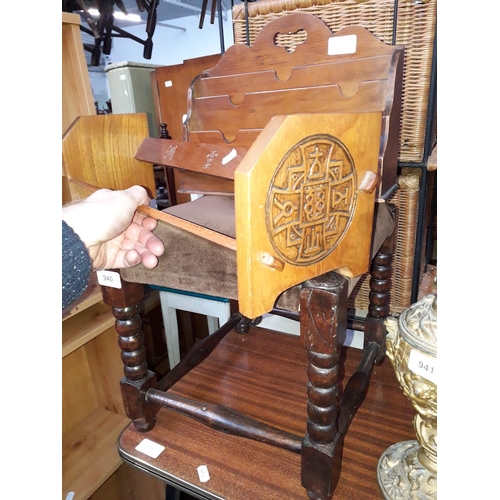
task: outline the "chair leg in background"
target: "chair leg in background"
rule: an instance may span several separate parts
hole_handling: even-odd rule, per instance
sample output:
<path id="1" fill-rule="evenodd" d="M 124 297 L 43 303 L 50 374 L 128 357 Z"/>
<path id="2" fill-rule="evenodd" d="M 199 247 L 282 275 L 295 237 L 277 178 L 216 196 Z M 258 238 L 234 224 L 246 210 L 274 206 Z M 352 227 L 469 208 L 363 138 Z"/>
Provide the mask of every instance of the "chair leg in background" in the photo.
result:
<path id="1" fill-rule="evenodd" d="M 379 351 L 376 362 L 378 365 L 382 362 L 385 355 L 385 338 L 387 333 L 385 322 L 389 315 L 390 311 L 390 292 L 391 282 L 390 280 L 392 267 L 394 235 L 390 235 L 384 242 L 382 246 L 373 259 L 370 271 L 370 287 L 368 313 L 365 320 L 364 333 L 364 348 L 366 349 L 372 341 L 379 346 Z"/>

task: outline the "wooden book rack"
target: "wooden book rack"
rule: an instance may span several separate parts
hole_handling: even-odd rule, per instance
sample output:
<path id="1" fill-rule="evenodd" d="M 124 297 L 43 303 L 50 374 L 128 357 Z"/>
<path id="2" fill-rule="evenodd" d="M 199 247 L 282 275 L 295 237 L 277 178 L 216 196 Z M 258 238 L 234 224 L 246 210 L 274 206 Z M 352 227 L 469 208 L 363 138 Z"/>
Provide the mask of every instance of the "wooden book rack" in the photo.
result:
<path id="1" fill-rule="evenodd" d="M 383 44 L 362 27 L 350 27 L 333 34 L 321 20 L 306 13 L 292 13 L 272 21 L 261 31 L 252 47 L 236 45 L 229 48 L 217 65 L 195 79 L 188 94 L 189 111 L 184 130 L 184 142 L 145 137 L 134 153 L 137 161 L 177 168 L 184 176 L 183 190 L 206 195 L 201 199 L 164 210 L 174 219 L 205 225 L 235 242 L 233 249 L 179 224 L 160 220 L 156 231 L 168 247 L 156 270 L 136 268 L 121 271 L 121 288 L 102 287 L 104 298 L 115 314 L 125 374 L 121 384 L 125 408 L 136 430 L 147 434 L 155 425 L 157 413 L 172 409 L 220 431 L 301 454 L 301 482 L 310 499 L 331 499 L 340 475 L 344 437 L 366 393 L 374 365 L 383 358 L 392 247 L 392 229 L 382 232 L 375 222 L 392 216 L 385 200 L 396 187 L 403 49 Z M 288 293 L 290 309 L 300 318 L 301 340 L 307 352 L 307 429 L 303 437 L 241 414 L 223 405 L 178 396 L 171 388 L 195 367 L 199 367 L 229 332 L 248 332 L 253 318 L 267 312 Z M 216 332 L 202 340 L 160 381 L 147 365 L 138 311 L 144 284 L 171 286 L 172 275 L 177 280 L 175 288 L 238 299 L 239 312 Z M 340 351 L 346 336 L 348 280 L 369 270 L 372 275 L 371 305 L 365 323 L 365 357 L 339 397 Z M 127 459 L 153 473 L 159 473 L 139 456 L 130 458 L 129 435 L 125 430 L 117 447 Z M 305 42 L 292 47 L 278 45 L 281 35 L 304 32 Z M 272 370 L 281 370 L 281 359 L 271 359 Z M 120 177 L 120 165 L 114 164 L 111 176 Z M 222 210 L 206 213 L 212 205 Z M 197 207 L 205 207 L 205 213 L 197 213 Z M 269 387 L 279 393 L 281 387 Z"/>

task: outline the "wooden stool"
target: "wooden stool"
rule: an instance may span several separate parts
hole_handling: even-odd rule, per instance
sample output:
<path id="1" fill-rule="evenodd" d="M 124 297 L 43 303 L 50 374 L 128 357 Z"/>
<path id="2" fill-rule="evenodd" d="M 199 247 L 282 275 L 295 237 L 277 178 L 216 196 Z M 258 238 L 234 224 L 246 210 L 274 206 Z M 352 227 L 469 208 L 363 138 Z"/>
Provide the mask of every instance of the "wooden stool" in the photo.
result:
<path id="1" fill-rule="evenodd" d="M 180 362 L 179 332 L 176 311 L 179 310 L 206 315 L 209 335 L 214 333 L 217 329 L 228 321 L 230 317 L 230 301 L 227 299 L 164 287 L 152 285 L 150 287 L 159 291 L 159 293 L 170 369 Z"/>

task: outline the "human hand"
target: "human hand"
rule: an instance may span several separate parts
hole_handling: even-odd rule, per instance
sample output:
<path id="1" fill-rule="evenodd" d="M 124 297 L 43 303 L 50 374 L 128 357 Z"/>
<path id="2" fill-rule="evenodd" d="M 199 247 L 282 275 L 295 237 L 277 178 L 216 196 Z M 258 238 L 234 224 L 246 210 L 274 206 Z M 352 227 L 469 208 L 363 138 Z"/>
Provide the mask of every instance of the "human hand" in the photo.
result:
<path id="1" fill-rule="evenodd" d="M 133 186 L 125 190 L 114 191 L 107 189 L 100 189 L 85 199 L 63 206 L 62 213 L 62 218 L 78 235 L 85 245 L 93 262 L 93 270 L 126 268 L 135 266 L 141 263 L 146 267 L 152 269 L 158 264 L 158 257 L 164 253 L 164 246 L 162 241 L 152 233 L 157 224 L 156 220 L 136 211 L 140 205 L 149 205 L 150 199 L 145 189 L 140 186 Z"/>

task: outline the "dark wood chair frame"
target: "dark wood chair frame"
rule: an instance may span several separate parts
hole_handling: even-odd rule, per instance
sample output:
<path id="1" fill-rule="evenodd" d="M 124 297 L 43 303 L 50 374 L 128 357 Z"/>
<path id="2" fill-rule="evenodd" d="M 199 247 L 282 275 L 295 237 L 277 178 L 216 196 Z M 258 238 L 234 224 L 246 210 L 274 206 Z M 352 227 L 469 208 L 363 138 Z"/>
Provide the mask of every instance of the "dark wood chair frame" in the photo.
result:
<path id="1" fill-rule="evenodd" d="M 348 381 L 343 390 L 339 385 L 340 352 L 345 340 L 347 323 L 348 280 L 335 270 L 306 281 L 300 289 L 300 312 L 294 316 L 300 320 L 301 338 L 308 353 L 308 404 L 307 431 L 305 436 L 297 436 L 257 421 L 223 406 L 192 400 L 170 393 L 169 389 L 187 373 L 206 359 L 224 337 L 233 329 L 245 335 L 254 320 L 237 313 L 216 332 L 196 344 L 175 367 L 160 380 L 148 367 L 140 316 L 140 303 L 144 295 L 144 283 L 123 281 L 121 288 L 102 287 L 104 302 L 110 306 L 116 319 L 116 327 L 125 376 L 120 383 L 126 412 L 136 428 L 145 434 L 155 426 L 156 415 L 162 407 L 172 409 L 218 430 L 286 449 L 301 456 L 301 481 L 310 499 L 324 500 L 332 497 L 341 472 L 343 441 L 356 412 L 365 398 L 374 366 L 383 360 L 385 352 L 385 320 L 389 313 L 390 276 L 393 246 L 393 237 L 389 235 L 375 253 L 370 270 L 370 306 L 364 324 L 364 357 L 357 371 Z M 402 71 L 402 49 L 398 48 L 394 65 L 394 98 L 389 118 L 393 133 L 391 143 L 384 136 L 380 154 L 390 158 L 384 168 L 395 178 L 399 121 Z M 381 202 L 391 194 L 394 186 L 390 185 L 378 196 Z M 275 313 L 289 315 L 286 311 L 275 309 Z"/>

